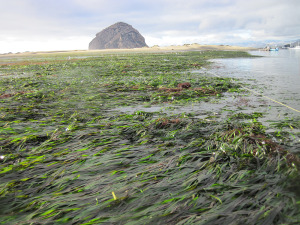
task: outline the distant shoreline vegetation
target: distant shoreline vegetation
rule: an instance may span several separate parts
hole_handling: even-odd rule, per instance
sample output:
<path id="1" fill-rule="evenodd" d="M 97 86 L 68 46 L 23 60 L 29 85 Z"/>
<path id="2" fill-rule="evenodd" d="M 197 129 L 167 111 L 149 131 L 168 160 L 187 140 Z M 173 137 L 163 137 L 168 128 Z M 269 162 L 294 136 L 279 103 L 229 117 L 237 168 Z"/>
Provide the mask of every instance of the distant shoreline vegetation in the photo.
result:
<path id="1" fill-rule="evenodd" d="M 11 53 L 13 52 L 5 53 L 0 53 L 0 59 L 1 61 L 1 56 L 8 55 L 12 55 L 43 54 L 47 54 L 68 53 L 73 53 L 93 51 L 105 52 L 109 53 L 110 52 L 133 52 L 138 51 L 151 52 L 156 50 L 167 51 L 177 50 L 190 51 L 192 47 L 193 48 L 200 51 L 203 50 L 213 50 L 220 51 L 218 50 L 241 51 L 246 51 L 257 50 L 257 48 L 249 47 L 236 46 L 226 45 L 203 45 L 195 43 L 191 44 L 177 45 L 164 46 L 154 45 L 150 47 L 119 49 L 110 49 L 88 50 L 62 50 L 50 51 L 46 51 L 30 52 L 32 51 L 21 52 Z"/>

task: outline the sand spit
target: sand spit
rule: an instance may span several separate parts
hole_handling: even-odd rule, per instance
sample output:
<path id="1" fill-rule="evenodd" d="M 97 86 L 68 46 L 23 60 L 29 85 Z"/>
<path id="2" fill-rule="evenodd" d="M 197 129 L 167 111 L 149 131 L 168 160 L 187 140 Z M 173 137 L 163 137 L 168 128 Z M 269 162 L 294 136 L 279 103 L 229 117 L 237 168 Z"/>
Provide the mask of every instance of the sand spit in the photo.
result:
<path id="1" fill-rule="evenodd" d="M 190 44 L 186 44 L 184 45 L 179 45 L 163 46 L 161 47 L 156 45 L 152 47 L 148 47 L 128 49 L 119 49 L 85 50 L 69 50 L 51 51 L 29 52 L 20 53 L 0 54 L 0 59 L 2 58 L 14 56 L 27 56 L 38 55 L 51 54 L 82 53 L 94 52 L 105 53 L 115 53 L 138 52 L 161 52 L 184 51 L 198 51 L 213 50 L 236 51 L 247 51 L 256 50 L 258 49 L 247 47 L 236 46 L 222 45 L 210 45 Z"/>

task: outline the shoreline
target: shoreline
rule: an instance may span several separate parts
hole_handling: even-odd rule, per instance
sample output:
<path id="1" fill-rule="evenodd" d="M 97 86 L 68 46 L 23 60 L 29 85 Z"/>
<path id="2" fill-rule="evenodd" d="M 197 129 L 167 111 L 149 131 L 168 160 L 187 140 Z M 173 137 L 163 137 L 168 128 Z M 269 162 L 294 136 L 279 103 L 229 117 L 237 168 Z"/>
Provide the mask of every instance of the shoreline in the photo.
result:
<path id="1" fill-rule="evenodd" d="M 220 45 L 210 45 L 190 44 L 186 44 L 184 45 L 159 46 L 156 45 L 151 47 L 136 48 L 128 49 L 110 49 L 88 50 L 67 50 L 45 51 L 31 52 L 9 53 L 4 53 L 0 54 L 0 59 L 6 57 L 29 56 L 49 54 L 55 54 L 78 53 L 93 53 L 91 52 L 100 53 L 145 53 L 162 52 L 185 51 L 207 51 L 211 50 L 232 51 L 250 51 L 257 50 L 257 48 L 245 47 L 238 46 Z"/>

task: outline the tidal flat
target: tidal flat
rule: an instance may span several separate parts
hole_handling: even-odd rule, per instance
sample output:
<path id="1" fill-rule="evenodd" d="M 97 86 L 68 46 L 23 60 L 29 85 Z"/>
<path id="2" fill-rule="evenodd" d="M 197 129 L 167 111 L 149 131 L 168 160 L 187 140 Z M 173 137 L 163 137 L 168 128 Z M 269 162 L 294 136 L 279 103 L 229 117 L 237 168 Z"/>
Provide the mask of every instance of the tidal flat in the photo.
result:
<path id="1" fill-rule="evenodd" d="M 256 109 L 269 106 L 261 102 L 255 106 L 249 106 L 247 98 L 253 94 L 243 88 L 248 85 L 236 78 L 213 76 L 209 73 L 195 73 L 191 71 L 210 68 L 209 59 L 239 57 L 254 57 L 245 52 L 227 51 L 181 51 L 176 52 L 138 53 L 121 53 L 81 52 L 49 54 L 6 58 L 0 65 L 0 224 L 139 224 L 296 224 L 300 222 L 300 204 L 299 155 L 300 125 L 299 118 L 288 118 L 267 124 L 262 122 L 268 119 L 266 115 Z M 181 83 L 190 83 L 191 87 L 181 89 L 176 86 Z M 232 101 L 231 108 L 227 106 Z"/>

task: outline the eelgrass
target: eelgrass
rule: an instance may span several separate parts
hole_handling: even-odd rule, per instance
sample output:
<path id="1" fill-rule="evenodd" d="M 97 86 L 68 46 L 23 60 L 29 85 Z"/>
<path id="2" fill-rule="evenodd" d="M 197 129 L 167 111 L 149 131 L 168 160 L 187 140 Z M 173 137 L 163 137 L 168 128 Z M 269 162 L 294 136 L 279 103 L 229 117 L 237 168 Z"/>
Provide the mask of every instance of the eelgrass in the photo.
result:
<path id="1" fill-rule="evenodd" d="M 202 76 L 183 71 L 206 65 L 209 58 L 235 56 L 245 53 L 221 52 L 191 52 L 187 53 L 107 55 L 73 61 L 55 61 L 44 64 L 3 65 L 0 70 L 8 74 L 0 79 L 1 124 L 0 155 L 4 157 L 0 162 L 0 223 L 5 224 L 226 224 L 286 224 L 299 222 L 298 172 L 299 162 L 297 153 L 290 153 L 288 144 L 275 142 L 273 137 L 265 132 L 265 127 L 258 121 L 262 114 L 256 113 L 248 114 L 242 113 L 234 114 L 221 122 L 198 118 L 187 114 L 168 115 L 162 112 L 151 113 L 142 111 L 124 114 L 118 112 L 118 106 L 170 104 L 183 106 L 194 102 L 209 101 L 216 98 L 221 100 L 224 92 L 241 92 L 241 87 L 230 79 Z M 193 88 L 172 93 L 167 91 L 182 82 L 190 82 Z M 295 130 L 299 124 L 287 121 Z M 249 122 L 239 121 L 246 118 Z M 288 125 L 277 123 L 282 127 Z"/>

